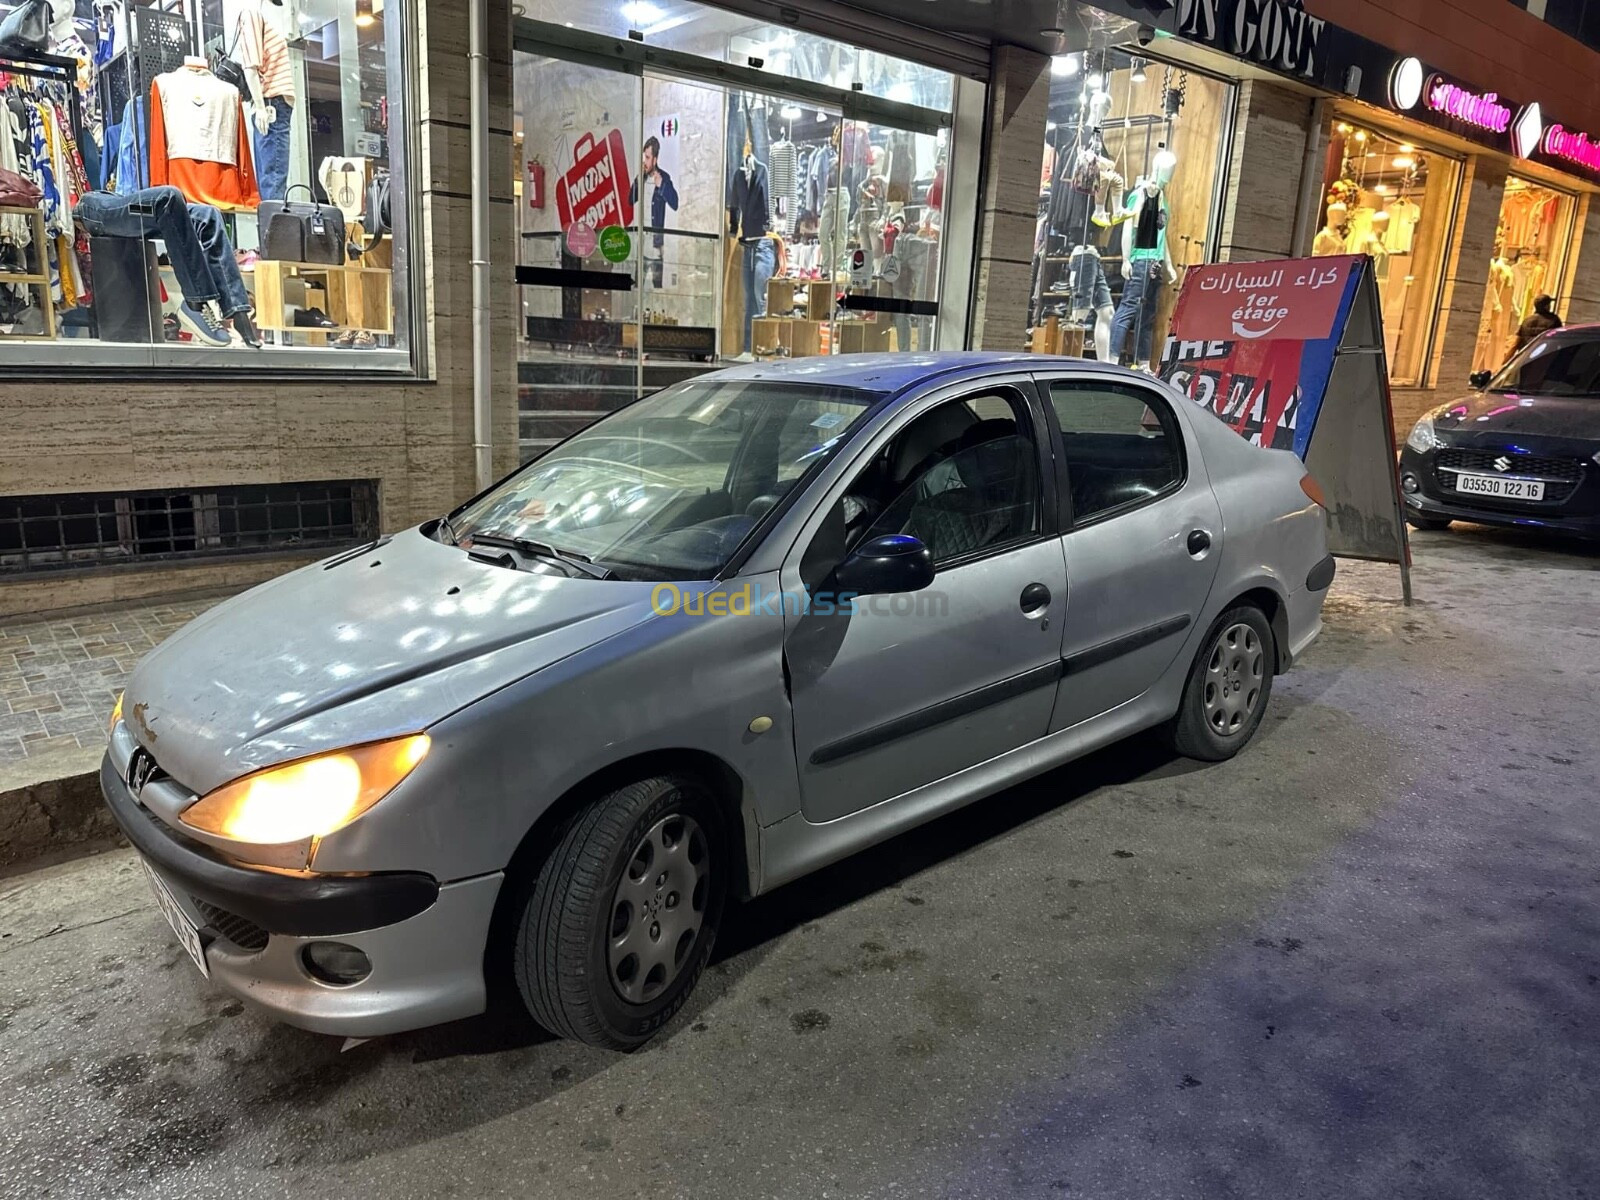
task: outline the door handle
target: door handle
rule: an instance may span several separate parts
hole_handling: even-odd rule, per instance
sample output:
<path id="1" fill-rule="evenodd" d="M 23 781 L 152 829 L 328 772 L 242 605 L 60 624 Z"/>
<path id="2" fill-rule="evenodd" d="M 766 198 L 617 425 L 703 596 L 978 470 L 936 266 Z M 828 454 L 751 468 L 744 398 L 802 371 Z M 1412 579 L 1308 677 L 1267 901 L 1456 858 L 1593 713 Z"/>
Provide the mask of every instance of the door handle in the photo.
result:
<path id="1" fill-rule="evenodd" d="M 1020 597 L 1020 608 L 1025 613 L 1033 613 L 1048 607 L 1052 598 L 1050 590 L 1043 583 L 1035 582 L 1026 586 L 1023 590 Z"/>
<path id="2" fill-rule="evenodd" d="M 1190 532 L 1187 539 L 1187 551 L 1191 556 L 1199 557 L 1211 548 L 1212 540 L 1210 534 L 1202 529 L 1197 529 Z"/>

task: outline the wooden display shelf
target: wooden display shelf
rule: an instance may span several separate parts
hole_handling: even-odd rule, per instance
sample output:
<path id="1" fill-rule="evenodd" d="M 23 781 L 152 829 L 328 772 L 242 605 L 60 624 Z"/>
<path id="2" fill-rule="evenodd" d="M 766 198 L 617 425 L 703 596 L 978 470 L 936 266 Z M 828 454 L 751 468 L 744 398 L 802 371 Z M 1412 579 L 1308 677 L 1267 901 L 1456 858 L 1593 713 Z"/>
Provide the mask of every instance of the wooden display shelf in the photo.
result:
<path id="1" fill-rule="evenodd" d="M 758 357 L 773 357 L 775 351 L 781 350 L 791 357 L 808 357 L 830 353 L 832 341 L 832 327 L 829 321 L 817 321 L 788 317 L 757 317 L 752 323 L 752 347 Z"/>
<path id="2" fill-rule="evenodd" d="M 798 307 L 803 310 L 808 321 L 828 321 L 832 318 L 836 291 L 833 282 L 783 278 L 773 278 L 767 283 L 767 311 L 790 317 Z"/>
<path id="3" fill-rule="evenodd" d="M 262 259 L 244 273 L 254 277 L 255 322 L 259 329 L 295 334 L 328 335 L 350 330 L 389 335 L 394 331 L 392 271 L 385 267 L 371 267 L 355 264 L 325 265 Z M 321 306 L 338 328 L 332 329 L 293 325 L 288 310 L 287 284 L 299 280 L 308 290 L 321 291 L 325 301 Z"/>
<path id="4" fill-rule="evenodd" d="M 0 214 L 22 215 L 29 218 L 32 228 L 32 244 L 43 268 L 42 273 L 15 272 L 0 272 L 0 284 L 29 285 L 39 288 L 45 319 L 45 332 L 42 336 L 24 334 L 4 335 L 6 341 L 54 341 L 56 337 L 56 315 L 51 288 L 51 279 L 48 268 L 49 256 L 42 210 L 37 207 L 0 205 Z"/>
<path id="5" fill-rule="evenodd" d="M 866 353 L 895 351 L 895 332 L 892 324 L 885 321 L 842 321 L 837 324 L 836 336 L 840 353 Z"/>

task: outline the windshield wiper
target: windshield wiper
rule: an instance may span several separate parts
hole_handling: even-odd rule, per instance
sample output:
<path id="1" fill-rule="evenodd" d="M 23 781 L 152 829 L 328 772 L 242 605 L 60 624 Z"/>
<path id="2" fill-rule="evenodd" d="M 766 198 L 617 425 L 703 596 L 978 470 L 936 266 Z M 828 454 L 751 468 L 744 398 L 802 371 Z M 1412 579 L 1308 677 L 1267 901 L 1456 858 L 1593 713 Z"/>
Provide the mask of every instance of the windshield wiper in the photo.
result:
<path id="1" fill-rule="evenodd" d="M 449 536 L 451 545 L 459 545 L 459 538 L 447 514 L 439 519 L 438 528 L 442 528 Z"/>
<path id="2" fill-rule="evenodd" d="M 574 573 L 601 580 L 616 578 L 615 574 L 607 568 L 595 564 L 588 557 L 573 551 L 562 551 L 550 544 L 495 532 L 483 533 L 473 532 L 470 537 L 473 544 L 517 550 L 523 554 L 545 558 L 561 564 Z"/>

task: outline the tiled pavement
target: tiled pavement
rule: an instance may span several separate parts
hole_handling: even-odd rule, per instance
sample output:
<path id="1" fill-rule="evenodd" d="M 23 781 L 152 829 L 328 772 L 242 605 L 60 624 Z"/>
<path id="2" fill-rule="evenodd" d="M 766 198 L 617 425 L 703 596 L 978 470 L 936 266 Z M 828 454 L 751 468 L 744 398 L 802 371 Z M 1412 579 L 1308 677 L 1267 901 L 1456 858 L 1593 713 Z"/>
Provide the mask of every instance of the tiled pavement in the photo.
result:
<path id="1" fill-rule="evenodd" d="M 0 623 L 0 765 L 50 750 L 94 746 L 104 740 L 107 721 L 115 698 L 139 659 L 157 644 L 224 597 L 212 596 L 129 606 L 55 619 L 11 618 Z"/>

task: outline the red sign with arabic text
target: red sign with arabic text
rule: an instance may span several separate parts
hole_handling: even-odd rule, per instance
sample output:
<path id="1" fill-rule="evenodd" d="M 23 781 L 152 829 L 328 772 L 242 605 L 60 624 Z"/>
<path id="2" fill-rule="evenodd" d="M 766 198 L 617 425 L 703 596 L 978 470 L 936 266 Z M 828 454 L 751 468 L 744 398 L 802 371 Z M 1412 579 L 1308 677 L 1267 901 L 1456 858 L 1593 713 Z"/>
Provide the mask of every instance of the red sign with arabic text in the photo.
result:
<path id="1" fill-rule="evenodd" d="M 1170 336 L 1183 340 L 1280 340 L 1313 341 L 1331 337 L 1349 279 L 1361 260 L 1358 255 L 1320 258 L 1204 265 L 1189 268 L 1174 314 Z"/>

